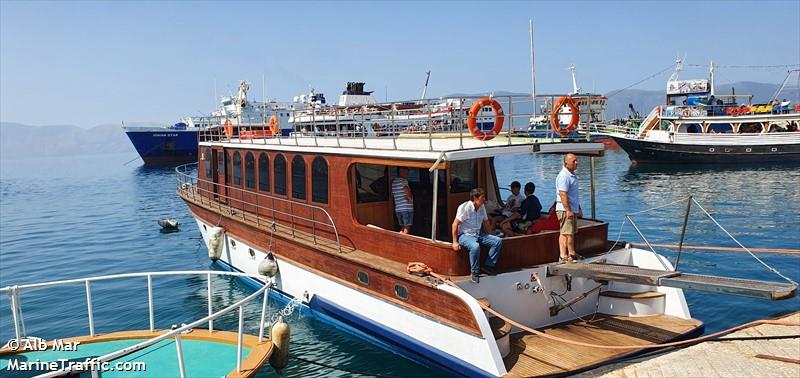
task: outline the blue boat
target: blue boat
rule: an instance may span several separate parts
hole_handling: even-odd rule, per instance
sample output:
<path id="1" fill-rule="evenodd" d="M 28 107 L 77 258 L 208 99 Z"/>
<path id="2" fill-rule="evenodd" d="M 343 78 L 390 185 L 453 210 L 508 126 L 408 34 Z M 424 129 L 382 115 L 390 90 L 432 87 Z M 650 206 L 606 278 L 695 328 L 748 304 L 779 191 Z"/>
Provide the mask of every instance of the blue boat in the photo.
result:
<path id="1" fill-rule="evenodd" d="M 124 127 L 127 136 L 146 165 L 180 164 L 197 160 L 197 144 L 200 127 L 189 127 L 182 121 L 171 126 L 159 127 Z"/>

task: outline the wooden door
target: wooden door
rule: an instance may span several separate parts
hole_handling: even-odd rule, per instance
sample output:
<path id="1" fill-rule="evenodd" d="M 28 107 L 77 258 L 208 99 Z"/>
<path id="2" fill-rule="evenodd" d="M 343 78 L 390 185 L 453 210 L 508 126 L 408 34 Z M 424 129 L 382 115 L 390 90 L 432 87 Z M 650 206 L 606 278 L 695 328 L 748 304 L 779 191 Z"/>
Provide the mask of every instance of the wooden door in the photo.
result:
<path id="1" fill-rule="evenodd" d="M 213 186 L 214 198 L 220 202 L 227 203 L 227 184 L 226 179 L 228 166 L 225 151 L 221 148 L 213 148 L 212 175 L 214 183 Z"/>

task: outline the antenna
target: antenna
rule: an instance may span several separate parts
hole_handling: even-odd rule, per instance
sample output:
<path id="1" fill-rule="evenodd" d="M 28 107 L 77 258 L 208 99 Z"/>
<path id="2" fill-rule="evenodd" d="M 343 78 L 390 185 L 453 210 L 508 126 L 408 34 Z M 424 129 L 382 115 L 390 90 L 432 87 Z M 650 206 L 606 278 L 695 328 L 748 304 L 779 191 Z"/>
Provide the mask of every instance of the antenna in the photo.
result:
<path id="1" fill-rule="evenodd" d="M 430 76 L 431 72 L 429 69 L 426 73 L 427 77 L 426 75 L 425 87 L 424 85 L 422 96 L 422 97 L 420 98 L 424 100 L 426 95 L 427 90 Z"/>
<path id="2" fill-rule="evenodd" d="M 530 45 L 531 67 L 531 77 L 532 91 L 531 95 L 532 99 L 532 117 L 536 117 L 536 96 L 535 73 L 534 46 L 533 29 L 532 22 L 529 18 L 529 25 Z"/>
<path id="3" fill-rule="evenodd" d="M 675 64 L 675 68 L 672 74 L 668 80 L 669 81 L 676 81 L 678 78 L 679 74 L 682 69 L 684 58 L 685 60 L 685 54 L 684 57 L 676 59 Z"/>
<path id="4" fill-rule="evenodd" d="M 714 68 L 713 59 L 710 63 L 710 70 L 709 74 L 710 74 L 709 78 L 710 94 L 711 96 L 715 96 L 714 79 Z"/>
<path id="5" fill-rule="evenodd" d="M 573 64 L 568 68 L 571 72 L 572 81 L 573 87 L 573 92 L 570 94 L 576 94 L 580 93 L 580 89 L 577 85 L 576 80 L 576 74 L 575 76 L 576 69 L 574 64 Z"/>

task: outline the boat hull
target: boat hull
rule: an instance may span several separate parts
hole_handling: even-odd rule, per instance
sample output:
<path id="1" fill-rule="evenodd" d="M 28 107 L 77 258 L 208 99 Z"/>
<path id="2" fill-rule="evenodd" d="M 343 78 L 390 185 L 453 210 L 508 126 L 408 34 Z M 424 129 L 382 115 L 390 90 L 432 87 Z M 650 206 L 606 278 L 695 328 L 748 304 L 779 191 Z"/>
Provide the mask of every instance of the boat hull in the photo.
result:
<path id="1" fill-rule="evenodd" d="M 759 144 L 747 145 L 687 144 L 670 143 L 631 139 L 612 135 L 613 140 L 629 155 L 631 161 L 637 163 L 665 163 L 718 164 L 777 163 L 800 162 L 800 144 Z"/>
<path id="2" fill-rule="evenodd" d="M 197 160 L 198 146 L 198 131 L 194 130 L 149 130 L 145 131 L 127 130 L 126 134 L 136 150 L 146 165 L 163 165 L 189 163 Z"/>

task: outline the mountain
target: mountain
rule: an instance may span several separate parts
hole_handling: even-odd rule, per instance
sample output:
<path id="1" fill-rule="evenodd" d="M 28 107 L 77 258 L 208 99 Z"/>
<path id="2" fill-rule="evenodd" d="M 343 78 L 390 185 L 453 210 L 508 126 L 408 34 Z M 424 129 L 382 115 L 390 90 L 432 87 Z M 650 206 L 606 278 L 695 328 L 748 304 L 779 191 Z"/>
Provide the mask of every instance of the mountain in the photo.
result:
<path id="1" fill-rule="evenodd" d="M 30 126 L 18 123 L 0 122 L 0 158 L 5 159 L 23 158 L 37 156 L 63 156 L 97 154 L 120 153 L 131 152 L 135 155 L 135 151 L 119 124 L 111 124 L 101 125 L 86 129 L 71 125 Z"/>

